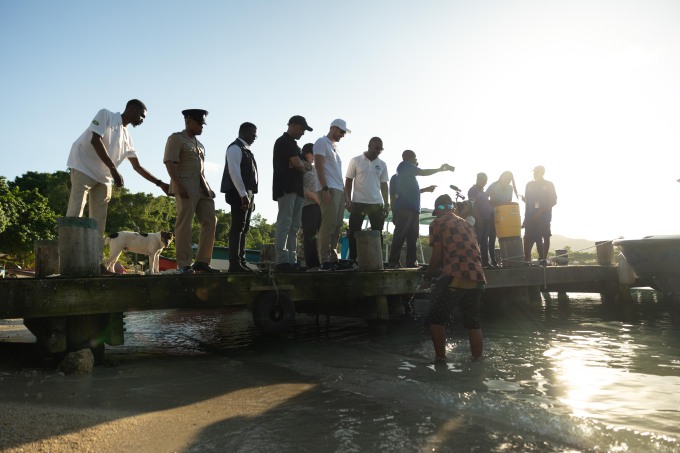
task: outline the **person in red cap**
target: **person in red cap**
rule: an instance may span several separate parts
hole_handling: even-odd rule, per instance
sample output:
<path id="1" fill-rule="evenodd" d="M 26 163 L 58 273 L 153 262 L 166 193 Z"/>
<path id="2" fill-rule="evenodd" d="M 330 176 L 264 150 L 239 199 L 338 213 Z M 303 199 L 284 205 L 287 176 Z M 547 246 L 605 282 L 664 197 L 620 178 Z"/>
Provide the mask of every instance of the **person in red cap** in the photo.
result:
<path id="1" fill-rule="evenodd" d="M 429 281 L 436 279 L 431 290 L 431 304 L 427 319 L 435 352 L 435 363 L 446 363 L 446 335 L 445 326 L 451 317 L 454 308 L 457 304 L 462 312 L 463 324 L 468 331 L 469 343 L 473 359 L 481 358 L 483 351 L 483 337 L 481 327 L 481 297 L 486 281 L 482 265 L 480 250 L 474 228 L 453 212 L 454 204 L 449 195 L 444 194 L 436 199 L 433 215 L 437 217 L 429 226 L 432 254 L 424 280 Z"/>
<path id="2" fill-rule="evenodd" d="M 173 133 L 167 140 L 163 161 L 171 178 L 169 194 L 175 196 L 177 217 L 175 228 L 176 260 L 181 274 L 192 274 L 196 272 L 221 272 L 209 266 L 211 260 L 217 221 L 214 202 L 215 194 L 210 187 L 204 175 L 205 147 L 196 139 L 202 132 L 208 111 L 200 109 L 189 109 L 182 111 L 185 121 L 185 129 L 181 132 Z M 193 215 L 197 216 L 200 226 L 199 244 L 195 260 L 192 266 L 192 251 L 191 244 Z"/>

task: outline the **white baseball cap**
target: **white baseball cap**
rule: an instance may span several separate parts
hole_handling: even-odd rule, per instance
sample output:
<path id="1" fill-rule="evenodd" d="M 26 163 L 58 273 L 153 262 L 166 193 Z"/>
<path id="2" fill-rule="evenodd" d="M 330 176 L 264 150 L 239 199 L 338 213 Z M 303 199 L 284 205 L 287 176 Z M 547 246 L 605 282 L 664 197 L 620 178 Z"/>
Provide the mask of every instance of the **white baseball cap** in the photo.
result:
<path id="1" fill-rule="evenodd" d="M 331 123 L 331 127 L 335 126 L 348 133 L 351 133 L 351 130 L 348 129 L 345 121 L 341 119 L 336 119 Z"/>

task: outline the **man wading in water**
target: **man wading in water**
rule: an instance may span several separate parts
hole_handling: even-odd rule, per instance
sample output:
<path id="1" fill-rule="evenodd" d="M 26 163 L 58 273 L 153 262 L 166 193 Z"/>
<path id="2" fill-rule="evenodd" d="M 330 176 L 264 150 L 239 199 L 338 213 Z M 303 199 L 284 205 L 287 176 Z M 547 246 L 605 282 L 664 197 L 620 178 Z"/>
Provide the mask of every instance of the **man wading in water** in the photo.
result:
<path id="1" fill-rule="evenodd" d="M 429 230 L 432 254 L 425 277 L 426 282 L 436 278 L 431 291 L 431 306 L 427 317 L 435 353 L 435 363 L 445 363 L 446 337 L 445 325 L 451 317 L 453 308 L 458 304 L 462 313 L 464 326 L 468 330 L 470 347 L 473 359 L 481 358 L 483 351 L 483 337 L 481 327 L 481 297 L 486 281 L 482 266 L 480 251 L 474 228 L 464 220 L 453 213 L 454 204 L 449 195 L 441 195 L 436 200 L 433 215 L 437 217 L 430 225 Z"/>

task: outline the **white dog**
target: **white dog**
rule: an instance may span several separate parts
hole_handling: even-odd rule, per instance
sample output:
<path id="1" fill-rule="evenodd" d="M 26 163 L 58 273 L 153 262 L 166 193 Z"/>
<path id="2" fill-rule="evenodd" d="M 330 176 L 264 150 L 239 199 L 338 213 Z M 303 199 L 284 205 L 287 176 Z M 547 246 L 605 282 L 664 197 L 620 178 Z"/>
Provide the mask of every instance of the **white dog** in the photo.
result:
<path id="1" fill-rule="evenodd" d="M 105 244 L 109 244 L 110 248 L 109 258 L 105 264 L 106 269 L 113 272 L 115 264 L 123 250 L 141 254 L 148 255 L 149 259 L 149 274 L 159 274 L 159 258 L 162 250 L 170 244 L 174 238 L 174 234 L 170 232 L 144 233 L 139 233 L 127 231 L 110 234 L 105 240 Z"/>

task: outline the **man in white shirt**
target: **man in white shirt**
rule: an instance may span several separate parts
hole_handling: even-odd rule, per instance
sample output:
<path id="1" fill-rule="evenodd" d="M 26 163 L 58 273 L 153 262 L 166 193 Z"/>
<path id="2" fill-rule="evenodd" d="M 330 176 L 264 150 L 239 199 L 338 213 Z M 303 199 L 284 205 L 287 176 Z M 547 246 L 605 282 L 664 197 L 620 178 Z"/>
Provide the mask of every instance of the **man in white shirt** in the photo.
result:
<path id="1" fill-rule="evenodd" d="M 246 122 L 240 125 L 238 138 L 227 147 L 225 159 L 225 167 L 221 184 L 221 192 L 225 193 L 225 200 L 231 207 L 232 222 L 229 234 L 229 273 L 247 273 L 252 272 L 246 263 L 245 252 L 246 239 L 250 224 L 252 213 L 254 209 L 254 196 L 258 191 L 258 174 L 256 161 L 250 147 L 257 137 L 257 127 L 252 123 Z"/>
<path id="2" fill-rule="evenodd" d="M 144 178 L 158 186 L 167 194 L 170 186 L 149 173 L 139 162 L 135 148 L 127 127 L 130 123 L 134 127 L 143 124 L 147 111 L 145 104 L 135 98 L 127 102 L 124 113 L 116 113 L 103 109 L 98 112 L 87 129 L 73 144 L 66 164 L 71 170 L 71 190 L 66 217 L 82 217 L 85 204 L 89 201 L 89 217 L 97 220 L 100 236 L 104 235 L 108 205 L 111 198 L 112 186 L 124 187 L 123 176 L 116 169 L 125 159 L 129 160 L 135 170 Z"/>
<path id="3" fill-rule="evenodd" d="M 368 216 L 371 230 L 382 231 L 389 207 L 388 200 L 388 174 L 386 164 L 378 157 L 383 150 L 383 141 L 378 137 L 374 137 L 369 140 L 368 149 L 362 155 L 352 158 L 348 165 L 345 181 L 345 202 L 350 213 L 349 220 L 349 260 L 356 262 L 357 256 L 357 247 L 354 235 L 357 231 L 361 231 L 362 224 L 366 216 Z"/>
<path id="4" fill-rule="evenodd" d="M 351 133 L 343 119 L 336 119 L 331 124 L 328 134 L 318 139 L 313 146 L 314 160 L 318 178 L 317 193 L 321 202 L 321 225 L 318 236 L 319 256 L 322 264 L 319 270 L 326 271 L 335 269 L 338 258 L 335 250 L 339 239 L 345 209 L 344 188 L 342 173 L 342 162 L 337 150 L 337 143 L 347 133 Z"/>

